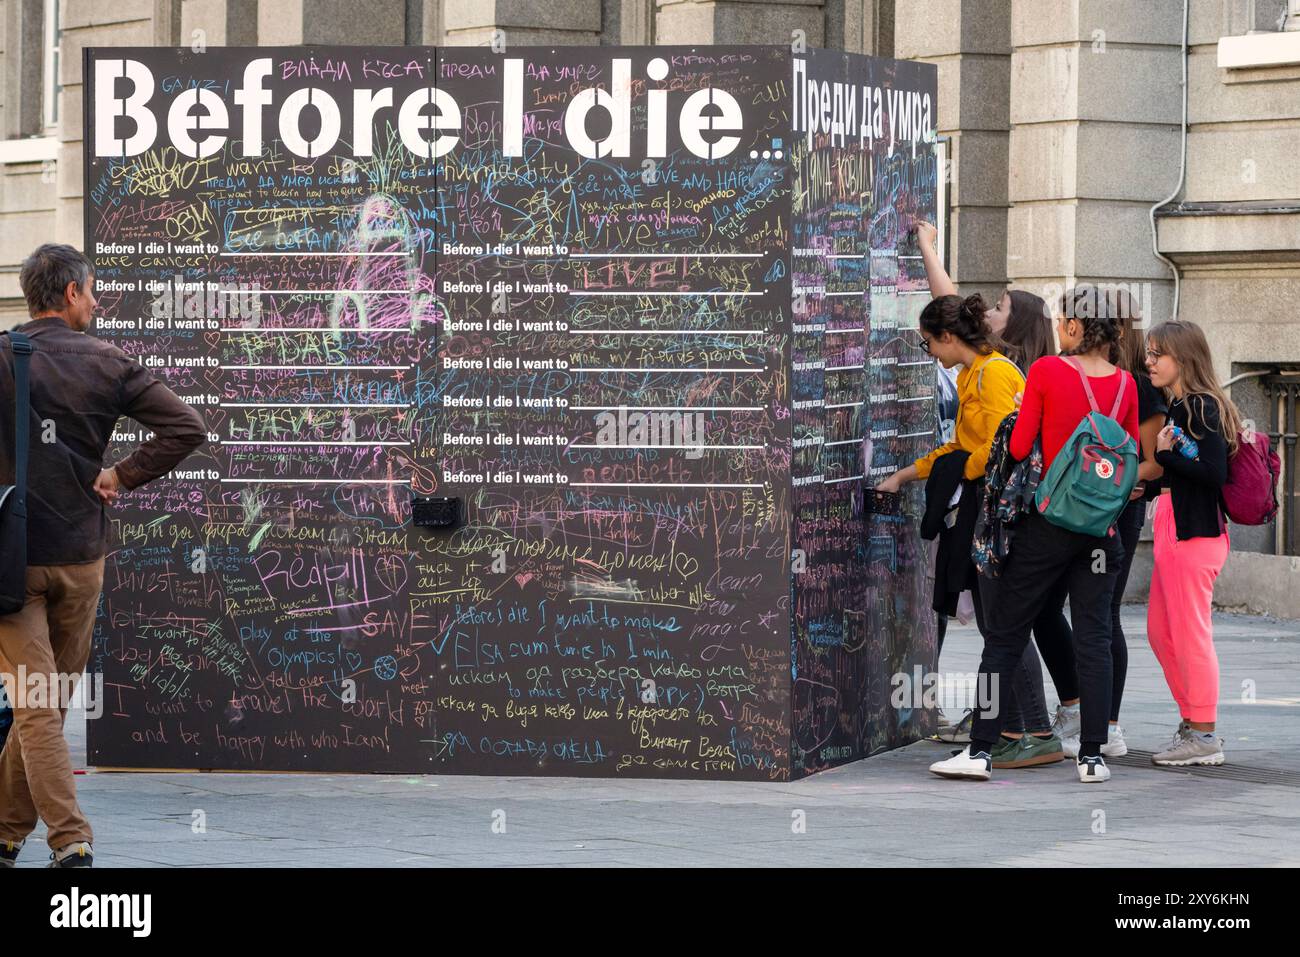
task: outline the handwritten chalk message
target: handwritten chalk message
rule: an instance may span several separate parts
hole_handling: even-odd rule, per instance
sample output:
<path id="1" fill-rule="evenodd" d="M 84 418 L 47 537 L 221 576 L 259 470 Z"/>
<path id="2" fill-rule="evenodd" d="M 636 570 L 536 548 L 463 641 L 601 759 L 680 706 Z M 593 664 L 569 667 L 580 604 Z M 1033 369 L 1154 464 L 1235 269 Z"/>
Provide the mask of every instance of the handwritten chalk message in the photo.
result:
<path id="1" fill-rule="evenodd" d="M 911 217 L 934 210 L 930 151 L 792 128 L 792 56 L 780 48 L 711 48 L 366 49 L 91 50 L 88 75 L 87 238 L 104 304 L 96 332 L 147 365 L 207 419 L 210 442 L 169 476 L 122 498 L 110 513 L 112 542 L 96 633 L 94 668 L 105 675 L 107 716 L 90 727 L 91 762 L 108 766 L 786 779 L 899 742 L 915 729 L 866 699 L 896 665 L 929 647 L 915 528 L 863 519 L 861 439 L 896 420 L 897 443 L 878 441 L 874 467 L 921 447 L 934 410 L 923 372 L 886 383 L 877 363 L 908 358 L 890 343 L 925 297 L 905 256 Z M 898 76 L 855 56 L 844 80 L 933 97 L 933 69 Z M 411 526 L 411 495 L 459 498 L 464 521 L 446 530 Z M 145 436 L 121 422 L 110 459 Z M 802 62 L 804 83 L 820 83 L 821 57 Z M 870 541 L 894 543 L 888 573 Z M 875 313 L 895 323 L 882 339 Z"/>

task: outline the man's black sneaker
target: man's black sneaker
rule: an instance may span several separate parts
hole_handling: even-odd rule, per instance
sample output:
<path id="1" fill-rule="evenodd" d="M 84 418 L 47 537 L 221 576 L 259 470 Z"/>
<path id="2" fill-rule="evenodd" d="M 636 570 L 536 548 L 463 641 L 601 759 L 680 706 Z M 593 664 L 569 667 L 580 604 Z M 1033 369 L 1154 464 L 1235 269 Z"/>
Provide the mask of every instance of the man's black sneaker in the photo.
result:
<path id="1" fill-rule="evenodd" d="M 16 866 L 16 860 L 25 842 L 0 841 L 0 868 L 12 868 Z"/>
<path id="2" fill-rule="evenodd" d="M 50 868 L 87 868 L 92 867 L 93 861 L 92 844 L 85 842 L 77 842 L 60 849 L 51 854 Z"/>

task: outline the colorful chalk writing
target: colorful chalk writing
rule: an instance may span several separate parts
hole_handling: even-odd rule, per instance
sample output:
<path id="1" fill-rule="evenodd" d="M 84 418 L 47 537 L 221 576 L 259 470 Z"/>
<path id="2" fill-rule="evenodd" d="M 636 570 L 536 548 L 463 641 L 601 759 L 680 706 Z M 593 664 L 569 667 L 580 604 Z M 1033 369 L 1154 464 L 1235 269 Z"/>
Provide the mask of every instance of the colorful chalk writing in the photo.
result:
<path id="1" fill-rule="evenodd" d="M 90 727 L 91 762 L 106 766 L 788 779 L 906 741 L 924 729 L 921 716 L 888 711 L 887 675 L 933 653 L 921 555 L 911 519 L 862 515 L 861 491 L 870 477 L 923 447 L 934 424 L 933 377 L 900 334 L 925 299 L 905 238 L 915 215 L 933 215 L 933 68 L 763 47 L 703 48 L 224 49 L 87 51 L 87 244 L 103 294 L 98 332 L 141 360 L 207 417 L 210 443 L 168 477 L 123 498 L 111 513 L 113 535 L 92 665 L 105 676 L 107 716 Z M 464 520 L 452 529 L 413 527 L 411 495 L 459 498 Z M 850 118 L 820 85 L 828 70 L 873 109 Z M 122 423 L 111 457 L 140 437 Z"/>

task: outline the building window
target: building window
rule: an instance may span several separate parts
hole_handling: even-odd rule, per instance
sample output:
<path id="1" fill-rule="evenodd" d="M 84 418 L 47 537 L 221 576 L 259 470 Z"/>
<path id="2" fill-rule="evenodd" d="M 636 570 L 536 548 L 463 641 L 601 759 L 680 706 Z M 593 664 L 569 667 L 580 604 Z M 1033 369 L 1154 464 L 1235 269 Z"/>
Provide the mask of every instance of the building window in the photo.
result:
<path id="1" fill-rule="evenodd" d="M 1280 32 L 1300 29 L 1300 0 L 1253 0 L 1252 20 L 1254 32 Z"/>
<path id="2" fill-rule="evenodd" d="M 59 93 L 61 88 L 59 82 L 60 50 L 61 30 L 59 25 L 61 0 L 44 0 L 44 52 L 42 98 L 44 115 L 42 121 L 47 132 L 57 128 L 59 121 Z"/>
<path id="3" fill-rule="evenodd" d="M 1244 26 L 1250 27 L 1243 34 L 1221 37 L 1218 46 L 1217 65 L 1222 69 L 1243 72 L 1225 77 L 1225 82 L 1238 82 L 1251 80 L 1246 71 L 1263 68 L 1292 67 L 1300 66 L 1300 0 L 1252 0 L 1248 9 L 1250 20 Z"/>

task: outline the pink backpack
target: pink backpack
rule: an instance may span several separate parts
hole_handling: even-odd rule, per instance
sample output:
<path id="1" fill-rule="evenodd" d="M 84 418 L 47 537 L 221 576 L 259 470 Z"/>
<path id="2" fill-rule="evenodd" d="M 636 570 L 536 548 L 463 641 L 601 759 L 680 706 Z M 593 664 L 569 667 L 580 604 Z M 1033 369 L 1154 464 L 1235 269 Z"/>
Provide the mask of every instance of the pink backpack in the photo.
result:
<path id="1" fill-rule="evenodd" d="M 1272 521 L 1278 509 L 1277 488 L 1280 475 L 1280 458 L 1271 447 L 1268 436 L 1259 432 L 1238 433 L 1238 450 L 1228 461 L 1228 481 L 1221 490 L 1221 501 L 1229 519 L 1238 525 L 1262 525 Z"/>

